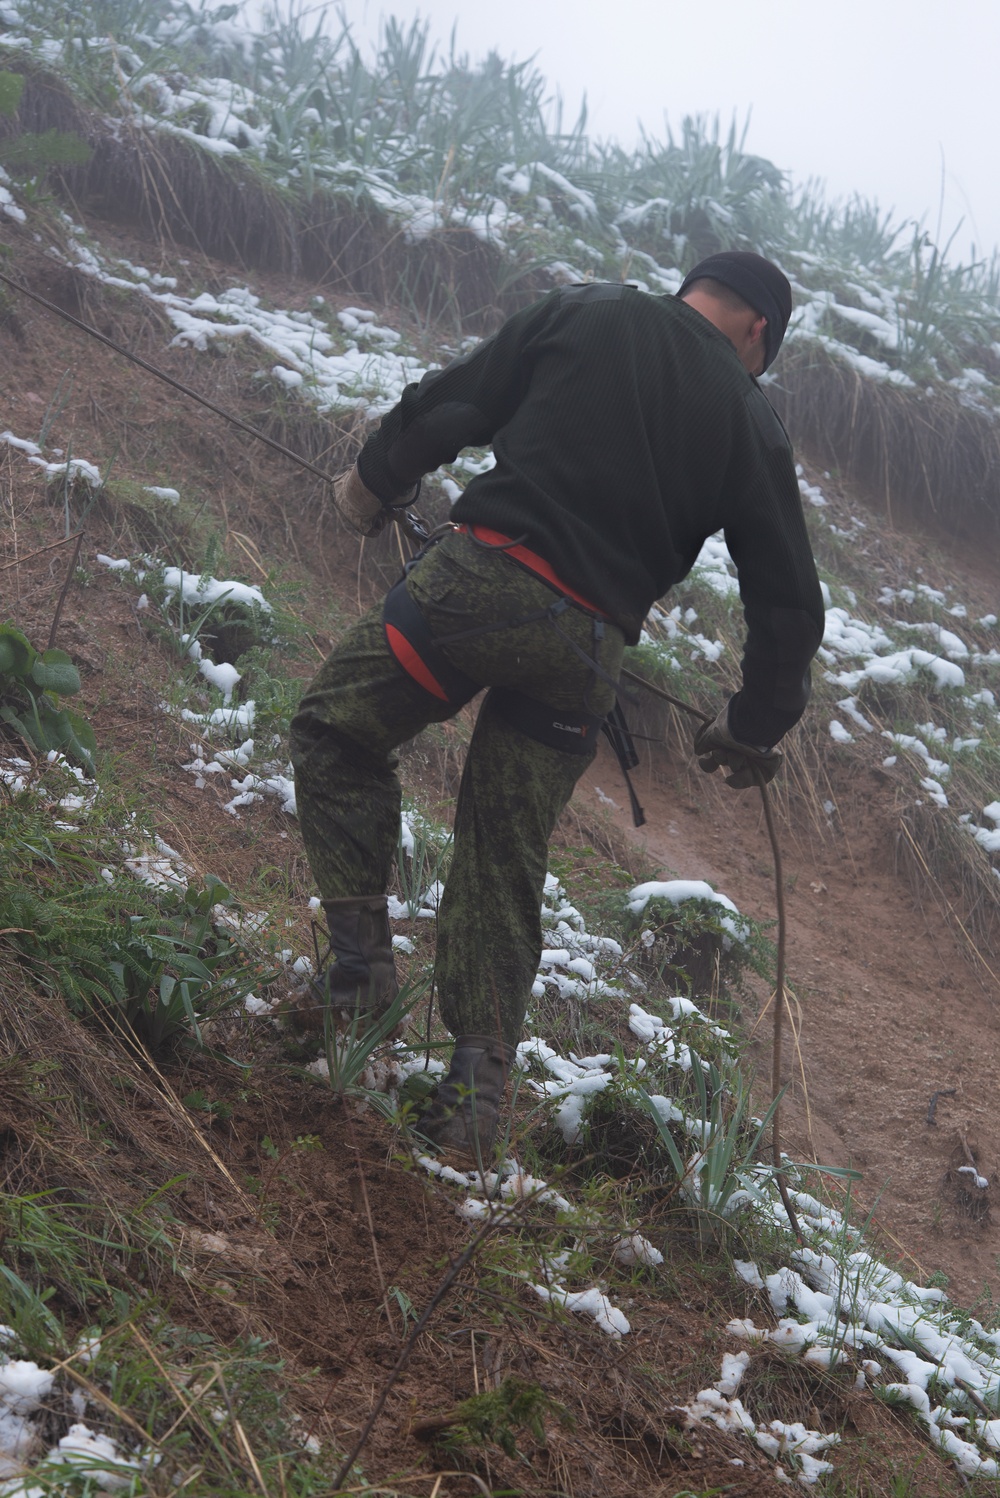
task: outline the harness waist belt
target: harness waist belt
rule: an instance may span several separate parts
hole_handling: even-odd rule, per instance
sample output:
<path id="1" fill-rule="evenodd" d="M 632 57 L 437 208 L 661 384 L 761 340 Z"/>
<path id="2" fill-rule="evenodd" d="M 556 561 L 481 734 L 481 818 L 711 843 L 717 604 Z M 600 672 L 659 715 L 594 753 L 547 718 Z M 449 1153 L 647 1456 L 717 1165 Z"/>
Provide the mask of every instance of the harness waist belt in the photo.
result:
<path id="1" fill-rule="evenodd" d="M 471 535 L 474 539 L 488 546 L 497 548 L 590 613 L 602 619 L 611 619 L 609 615 L 561 580 L 549 562 L 526 546 L 501 533 L 483 525 L 459 524 L 456 528 L 458 533 Z"/>

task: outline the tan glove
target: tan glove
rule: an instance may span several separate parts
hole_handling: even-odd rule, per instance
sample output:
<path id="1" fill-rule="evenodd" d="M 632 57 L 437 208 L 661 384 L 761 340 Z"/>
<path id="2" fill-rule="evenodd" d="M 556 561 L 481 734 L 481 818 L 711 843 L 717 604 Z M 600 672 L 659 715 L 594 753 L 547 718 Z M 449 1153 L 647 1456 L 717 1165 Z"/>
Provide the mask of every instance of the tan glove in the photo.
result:
<path id="1" fill-rule="evenodd" d="M 391 506 L 384 506 L 375 494 L 365 486 L 356 463 L 352 468 L 339 476 L 333 483 L 333 504 L 338 513 L 351 528 L 365 537 L 377 536 L 390 520 L 398 517 L 393 511 L 401 513 L 412 500 L 413 494 Z"/>
<path id="2" fill-rule="evenodd" d="M 712 723 L 701 726 L 694 736 L 694 751 L 699 757 L 699 766 L 705 773 L 711 773 L 720 768 L 726 768 L 732 772 L 725 777 L 727 786 L 733 789 L 747 789 L 759 783 L 757 770 L 763 783 L 771 782 L 784 759 L 779 750 L 743 744 L 734 739 L 728 727 L 728 703 Z"/>

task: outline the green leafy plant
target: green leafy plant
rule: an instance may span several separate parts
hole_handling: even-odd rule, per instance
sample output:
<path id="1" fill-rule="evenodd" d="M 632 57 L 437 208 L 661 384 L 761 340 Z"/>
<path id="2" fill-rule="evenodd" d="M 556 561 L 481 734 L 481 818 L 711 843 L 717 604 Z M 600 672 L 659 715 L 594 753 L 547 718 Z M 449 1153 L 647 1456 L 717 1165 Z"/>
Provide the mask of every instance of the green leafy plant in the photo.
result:
<path id="1" fill-rule="evenodd" d="M 555 1419 L 568 1428 L 574 1423 L 569 1412 L 538 1385 L 514 1376 L 507 1376 L 496 1389 L 486 1390 L 465 1400 L 448 1414 L 420 1422 L 414 1428 L 415 1435 L 449 1451 L 458 1452 L 491 1444 L 499 1446 L 509 1458 L 517 1456 L 517 1434 L 525 1430 L 538 1444 L 545 1445 L 545 1421 Z"/>
<path id="2" fill-rule="evenodd" d="M 329 1005 L 324 1006 L 324 1050 L 331 1090 L 341 1098 L 363 1098 L 372 1102 L 389 1116 L 391 1110 L 385 1095 L 363 1087 L 363 1078 L 377 1051 L 403 1024 L 414 1007 L 425 996 L 430 979 L 422 978 L 402 986 L 391 1004 L 379 1020 L 369 1026 L 361 1016 L 355 1015 L 345 1029 L 338 1029 Z"/>
<path id="3" fill-rule="evenodd" d="M 19 846 L 16 825 L 0 828 L 13 879 L 0 890 L 0 927 L 11 950 L 44 988 L 61 993 L 70 1010 L 80 1017 L 97 1016 L 117 1032 L 136 1038 L 154 1054 L 187 1040 L 203 1045 L 202 1025 L 240 1005 L 253 987 L 264 985 L 273 977 L 252 958 L 237 936 L 216 920 L 216 906 L 230 903 L 230 893 L 214 878 L 165 900 L 169 908 L 159 909 L 150 894 L 130 889 L 127 909 L 122 909 L 122 895 L 104 884 L 92 859 L 41 840 L 29 830 Z M 57 880 L 57 894 L 49 891 L 48 880 Z"/>
<path id="4" fill-rule="evenodd" d="M 128 937 L 116 944 L 116 954 L 108 965 L 109 979 L 107 989 L 111 1018 L 123 1024 L 154 1053 L 167 1048 L 188 1037 L 203 1045 L 202 1024 L 240 1006 L 253 987 L 272 976 L 247 967 L 245 949 L 237 938 L 215 919 L 216 906 L 232 903 L 228 890 L 213 876 L 208 876 L 203 887 L 188 886 L 175 912 L 167 918 L 164 929 L 151 931 L 136 921 Z"/>
<path id="5" fill-rule="evenodd" d="M 26 742 L 42 752 L 60 751 L 73 762 L 93 774 L 96 741 L 92 728 L 82 716 L 62 707 L 60 698 L 78 693 L 81 687 L 79 673 L 66 652 L 54 648 L 39 653 L 22 633 L 9 623 L 0 626 L 0 720 Z"/>
<path id="6" fill-rule="evenodd" d="M 411 917 L 415 917 L 421 908 L 430 889 L 445 878 L 451 850 L 451 834 L 444 828 L 434 824 L 417 811 L 409 810 L 397 846 L 397 881 L 401 900 Z"/>
<path id="7" fill-rule="evenodd" d="M 654 972 L 675 993 L 685 992 L 692 996 L 718 996 L 722 990 L 737 995 L 748 970 L 767 979 L 773 968 L 774 947 L 758 923 L 710 899 L 685 899 L 678 904 L 653 896 L 638 915 L 630 917 L 632 933 L 642 933 L 634 958 L 646 972 Z"/>
<path id="8" fill-rule="evenodd" d="M 402 1329 L 404 1334 L 408 1325 L 415 1325 L 419 1318 L 411 1298 L 404 1290 L 397 1286 L 391 1284 L 388 1288 L 388 1294 L 395 1302 L 400 1312 L 402 1320 Z"/>
<path id="9" fill-rule="evenodd" d="M 750 1092 L 741 1074 L 734 1070 L 725 1080 L 717 1067 L 709 1064 L 707 1076 L 700 1059 L 692 1053 L 692 1070 L 700 1114 L 692 1120 L 690 1131 L 696 1146 L 689 1159 L 683 1160 L 670 1128 L 660 1110 L 642 1087 L 637 1088 L 638 1100 L 652 1120 L 680 1184 L 683 1196 L 707 1223 L 721 1223 L 742 1205 L 766 1200 L 760 1186 L 761 1176 L 771 1170 L 756 1163 L 757 1151 L 780 1100 L 775 1098 L 758 1126 L 750 1126 Z"/>

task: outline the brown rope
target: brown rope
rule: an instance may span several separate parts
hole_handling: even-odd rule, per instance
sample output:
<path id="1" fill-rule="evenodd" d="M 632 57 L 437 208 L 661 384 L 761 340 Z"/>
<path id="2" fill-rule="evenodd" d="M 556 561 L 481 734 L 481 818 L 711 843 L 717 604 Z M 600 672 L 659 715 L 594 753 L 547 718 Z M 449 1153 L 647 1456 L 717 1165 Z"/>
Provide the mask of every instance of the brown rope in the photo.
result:
<path id="1" fill-rule="evenodd" d="M 774 862 L 778 932 L 775 991 L 775 1009 L 772 1048 L 772 1161 L 779 1192 L 793 1232 L 801 1244 L 803 1237 L 781 1164 L 780 1108 L 783 1037 L 783 1017 L 787 1002 L 785 990 L 786 938 L 787 927 L 781 854 L 768 787 L 759 766 L 753 765 L 753 770 L 760 794 Z M 621 676 L 704 723 L 713 722 L 712 716 L 628 670 L 622 669 Z"/>
<path id="2" fill-rule="evenodd" d="M 778 928 L 775 992 L 775 1007 L 772 1052 L 772 1101 L 774 1108 L 772 1123 L 772 1160 L 779 1191 L 794 1234 L 801 1245 L 803 1237 L 790 1197 L 787 1181 L 781 1166 L 780 1113 L 783 1031 L 783 1016 L 787 1001 L 785 991 L 786 935 L 787 929 L 781 852 L 774 821 L 772 805 L 767 786 L 759 767 L 753 766 L 760 793 L 774 861 Z"/>
<path id="3" fill-rule="evenodd" d="M 226 410 L 84 321 L 76 317 L 4 273 L 0 270 L 0 281 L 6 284 L 55 315 L 109 347 L 114 351 L 251 436 L 262 442 L 328 483 L 333 480 L 330 474 L 260 430 Z"/>

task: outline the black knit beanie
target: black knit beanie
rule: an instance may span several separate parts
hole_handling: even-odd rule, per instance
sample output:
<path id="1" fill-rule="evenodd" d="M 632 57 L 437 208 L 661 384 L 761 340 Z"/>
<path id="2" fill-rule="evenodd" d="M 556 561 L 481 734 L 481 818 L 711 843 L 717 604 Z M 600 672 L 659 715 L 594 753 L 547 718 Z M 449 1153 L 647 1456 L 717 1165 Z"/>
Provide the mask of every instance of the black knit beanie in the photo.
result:
<path id="1" fill-rule="evenodd" d="M 772 363 L 781 345 L 792 310 L 792 295 L 789 281 L 776 265 L 756 253 L 740 251 L 725 251 L 710 256 L 698 263 L 685 278 L 677 295 L 681 298 L 692 284 L 700 279 L 711 278 L 729 287 L 767 320 L 765 331 L 765 370 Z"/>

